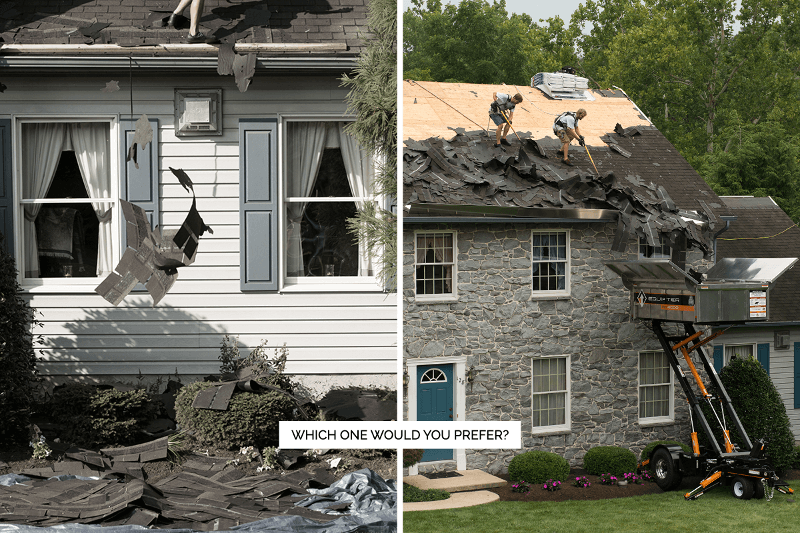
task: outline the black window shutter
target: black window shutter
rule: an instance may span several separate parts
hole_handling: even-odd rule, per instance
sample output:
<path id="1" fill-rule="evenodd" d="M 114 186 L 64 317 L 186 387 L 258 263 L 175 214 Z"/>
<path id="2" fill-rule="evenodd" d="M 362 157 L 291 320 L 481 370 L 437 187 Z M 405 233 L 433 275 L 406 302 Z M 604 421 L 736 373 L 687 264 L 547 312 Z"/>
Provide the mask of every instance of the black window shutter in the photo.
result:
<path id="1" fill-rule="evenodd" d="M 14 207 L 11 156 L 11 119 L 0 119 L 0 232 L 4 237 L 2 245 L 6 252 L 13 256 L 14 252 L 14 241 L 13 218 Z"/>

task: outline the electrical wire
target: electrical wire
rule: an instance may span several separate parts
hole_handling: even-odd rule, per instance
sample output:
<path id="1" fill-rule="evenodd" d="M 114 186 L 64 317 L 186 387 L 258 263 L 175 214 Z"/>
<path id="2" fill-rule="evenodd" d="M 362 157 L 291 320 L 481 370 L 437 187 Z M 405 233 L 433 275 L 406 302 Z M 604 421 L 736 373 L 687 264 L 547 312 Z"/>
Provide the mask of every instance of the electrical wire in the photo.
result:
<path id="1" fill-rule="evenodd" d="M 488 131 L 479 124 L 474 121 L 465 115 L 453 106 L 445 101 L 429 90 L 422 86 L 414 80 L 406 80 L 412 83 L 421 88 L 433 96 L 446 105 L 450 107 L 458 113 L 466 118 L 471 122 L 479 127 L 483 130 L 489 133 Z"/>
<path id="2" fill-rule="evenodd" d="M 793 225 L 780 232 L 776 234 L 771 236 L 753 237 L 727 238 L 718 238 L 718 240 L 730 241 L 745 240 L 752 240 L 767 239 L 776 237 L 795 227 L 796 227 L 800 224 L 793 224 Z"/>
<path id="3" fill-rule="evenodd" d="M 553 116 L 558 116 L 561 114 L 556 114 L 545 111 L 538 107 L 533 101 L 534 100 L 529 100 L 530 102 L 536 109 L 545 114 Z M 516 93 L 520 93 L 521 94 L 516 85 L 514 85 L 514 86 Z M 526 109 L 525 110 L 530 113 L 531 112 Z"/>

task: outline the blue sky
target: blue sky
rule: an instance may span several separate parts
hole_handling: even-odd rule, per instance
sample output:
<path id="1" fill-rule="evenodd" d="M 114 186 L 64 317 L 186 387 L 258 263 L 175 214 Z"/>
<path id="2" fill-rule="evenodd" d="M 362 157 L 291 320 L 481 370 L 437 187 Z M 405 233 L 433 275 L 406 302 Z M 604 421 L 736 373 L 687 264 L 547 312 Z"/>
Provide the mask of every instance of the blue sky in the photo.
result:
<path id="1" fill-rule="evenodd" d="M 572 14 L 582 2 L 582 0 L 560 0 L 552 1 L 530 0 L 506 0 L 506 10 L 509 14 L 514 13 L 526 13 L 530 15 L 535 22 L 541 19 L 545 20 L 550 17 L 559 16 L 568 24 Z M 411 0 L 403 0 L 402 6 L 404 12 L 411 7 Z M 460 1 L 446 0 L 442 3 L 451 4 L 458 4 Z M 493 0 L 487 0 L 491 3 Z"/>

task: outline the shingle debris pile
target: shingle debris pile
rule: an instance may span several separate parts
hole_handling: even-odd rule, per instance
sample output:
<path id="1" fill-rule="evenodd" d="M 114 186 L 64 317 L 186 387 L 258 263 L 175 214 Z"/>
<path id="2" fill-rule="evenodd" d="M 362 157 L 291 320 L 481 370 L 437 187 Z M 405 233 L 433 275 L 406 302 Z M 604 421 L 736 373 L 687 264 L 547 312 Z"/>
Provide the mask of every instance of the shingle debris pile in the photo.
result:
<path id="1" fill-rule="evenodd" d="M 435 136 L 423 141 L 406 140 L 404 154 L 404 205 L 426 206 L 432 204 L 529 208 L 560 208 L 613 210 L 618 212 L 618 227 L 612 249 L 623 252 L 631 240 L 638 236 L 654 247 L 659 244 L 659 234 L 665 234 L 671 243 L 684 234 L 687 246 L 699 249 L 707 256 L 712 252 L 712 234 L 719 221 L 714 211 L 721 207 L 716 197 L 703 201 L 704 191 L 682 186 L 684 180 L 696 182 L 696 173 L 655 127 L 640 126 L 625 128 L 618 124 L 616 130 L 602 137 L 607 146 L 588 147 L 600 174 L 595 173 L 586 151 L 579 146 L 571 146 L 569 155 L 574 167 L 565 166 L 556 150 L 560 150 L 560 141 L 551 137 L 533 139 L 521 133 L 522 144 L 515 137 L 510 146 L 503 149 L 494 147 L 494 137 L 488 138 L 485 131 L 466 131 L 462 128 L 454 129 L 456 135 L 449 141 Z"/>
<path id="2" fill-rule="evenodd" d="M 142 471 L 143 461 L 167 458 L 167 442 L 165 438 L 144 445 L 99 451 L 72 449 L 66 456 L 70 458 L 56 463 L 51 467 L 27 470 L 20 474 L 0 475 L 0 522 L 36 526 L 52 526 L 71 523 L 117 526 L 128 525 L 185 528 L 198 531 L 225 530 L 235 526 L 270 519 L 261 527 L 251 526 L 251 531 L 265 531 L 293 524 L 288 530 L 304 531 L 303 527 L 326 523 L 356 522 L 366 526 L 372 521 L 383 524 L 396 518 L 396 488 L 393 481 L 385 482 L 371 470 L 363 469 L 338 480 L 322 469 L 314 471 L 297 470 L 287 474 L 271 473 L 249 476 L 229 465 L 227 459 L 196 454 L 185 456 L 181 472 L 149 484 Z M 312 527 L 313 532 L 323 528 Z"/>
<path id="3" fill-rule="evenodd" d="M 185 43 L 189 22 L 185 16 L 179 19 L 178 28 L 169 27 L 165 24 L 178 2 L 170 0 L 141 0 L 134 2 L 99 0 L 71 0 L 55 2 L 51 0 L 18 0 L 0 2 L 0 42 L 19 44 L 114 44 L 127 47 L 177 43 Z M 200 31 L 228 43 L 322 43 L 341 42 L 347 45 L 347 51 L 332 51 L 327 54 L 354 56 L 361 51 L 363 35 L 367 31 L 366 22 L 367 7 L 363 1 L 333 0 L 312 0 L 275 3 L 245 1 L 205 0 L 204 14 L 200 21 Z"/>

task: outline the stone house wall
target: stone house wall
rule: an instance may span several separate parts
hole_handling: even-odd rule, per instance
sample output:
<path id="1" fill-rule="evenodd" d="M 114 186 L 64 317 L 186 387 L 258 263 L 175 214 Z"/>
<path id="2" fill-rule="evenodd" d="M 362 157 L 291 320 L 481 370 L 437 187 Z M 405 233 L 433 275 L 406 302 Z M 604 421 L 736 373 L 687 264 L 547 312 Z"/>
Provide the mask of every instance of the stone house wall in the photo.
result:
<path id="1" fill-rule="evenodd" d="M 688 409 L 682 389 L 675 383 L 675 422 L 646 428 L 638 422 L 638 352 L 662 349 L 655 335 L 644 322 L 631 319 L 629 307 L 630 296 L 619 277 L 602 264 L 607 260 L 637 260 L 637 246 L 632 243 L 625 254 L 611 252 L 616 223 L 556 224 L 490 224 L 422 225 L 406 223 L 403 248 L 403 304 L 405 357 L 418 358 L 459 355 L 467 357 L 467 369 L 473 364 L 478 372 L 474 382 L 466 386 L 466 420 L 522 420 L 523 450 L 467 450 L 467 467 L 504 473 L 512 456 L 526 450 L 548 450 L 566 457 L 573 466 L 580 466 L 586 450 L 599 445 L 625 446 L 636 453 L 653 440 L 678 440 L 689 443 Z M 457 230 L 457 302 L 417 303 L 414 297 L 414 230 Z M 531 391 L 532 356 L 571 355 L 571 431 L 543 436 L 531 434 L 532 422 Z M 570 229 L 571 296 L 560 299 L 532 298 L 531 229 Z M 686 266 L 702 267 L 702 254 L 690 250 Z"/>

